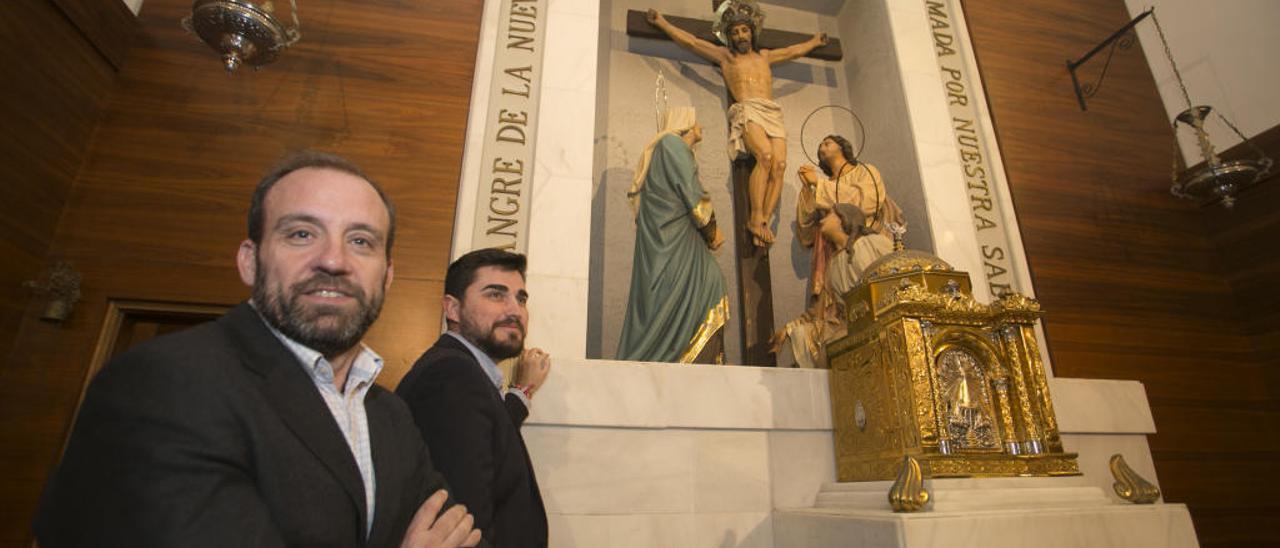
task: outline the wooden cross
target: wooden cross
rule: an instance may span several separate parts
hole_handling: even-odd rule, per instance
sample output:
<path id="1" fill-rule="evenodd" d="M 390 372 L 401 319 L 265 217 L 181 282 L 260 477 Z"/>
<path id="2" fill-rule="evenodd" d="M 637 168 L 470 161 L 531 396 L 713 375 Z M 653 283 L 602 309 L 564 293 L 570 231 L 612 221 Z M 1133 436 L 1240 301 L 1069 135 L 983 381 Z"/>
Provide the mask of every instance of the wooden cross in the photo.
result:
<path id="1" fill-rule="evenodd" d="M 769 348 L 774 329 L 770 269 L 768 249 L 755 246 L 745 230 L 750 208 L 748 180 L 755 163 L 754 157 L 748 156 L 734 160 L 732 165 L 733 207 L 736 250 L 737 277 L 740 294 L 741 339 L 743 365 L 774 365 Z M 777 49 L 808 40 L 813 35 L 765 28 L 757 39 L 758 49 Z M 629 36 L 662 40 L 670 40 L 667 34 L 648 22 L 645 11 L 627 10 L 627 32 Z M 666 19 L 673 25 L 712 43 L 720 43 L 711 31 L 713 22 L 689 18 L 666 15 Z M 806 57 L 837 62 L 843 58 L 839 39 L 829 38 L 827 45 L 813 49 Z M 713 9 L 718 2 L 713 1 Z"/>
<path id="2" fill-rule="evenodd" d="M 626 31 L 628 36 L 670 41 L 670 39 L 663 31 L 647 21 L 646 11 L 627 10 Z M 758 39 L 758 49 L 777 49 L 808 40 L 813 33 L 801 33 L 767 28 L 762 30 Z M 712 22 L 696 19 L 663 14 L 665 18 L 675 26 L 711 43 L 723 45 L 711 32 Z M 806 57 L 828 61 L 842 61 L 842 52 L 839 39 L 830 37 L 828 43 L 811 51 Z"/>

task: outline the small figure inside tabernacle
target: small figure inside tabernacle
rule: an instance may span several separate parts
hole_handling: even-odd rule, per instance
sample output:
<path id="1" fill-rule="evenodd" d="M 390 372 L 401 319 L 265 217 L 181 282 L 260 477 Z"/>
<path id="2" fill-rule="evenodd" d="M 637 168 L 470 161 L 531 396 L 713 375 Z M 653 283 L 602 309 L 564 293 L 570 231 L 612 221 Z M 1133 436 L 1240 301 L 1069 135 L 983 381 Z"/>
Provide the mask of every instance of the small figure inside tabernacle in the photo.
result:
<path id="1" fill-rule="evenodd" d="M 803 57 L 814 49 L 827 43 L 826 33 L 818 33 L 806 41 L 778 49 L 759 49 L 758 45 L 764 14 L 752 0 L 726 0 L 718 9 L 713 31 L 725 46 L 713 44 L 673 25 L 655 10 L 648 10 L 648 21 L 662 30 L 677 44 L 719 67 L 734 102 L 728 109 L 729 126 L 730 159 L 750 153 L 757 161 L 749 177 L 748 191 L 751 211 L 747 226 L 755 245 L 766 248 L 776 240 L 769 225 L 780 198 L 787 154 L 781 107 L 773 99 L 771 65 Z"/>
<path id="2" fill-rule="evenodd" d="M 667 111 L 662 129 L 645 149 L 628 195 L 636 220 L 636 238 L 629 300 L 616 358 L 623 360 L 694 363 L 723 363 L 723 326 L 728 318 L 728 301 L 724 280 L 711 251 L 719 248 L 725 240 L 718 228 L 710 200 L 698 178 L 693 146 L 701 140 L 702 130 L 691 107 L 678 107 Z"/>
<path id="3" fill-rule="evenodd" d="M 807 247 L 812 247 L 812 284 L 809 291 L 811 304 L 806 312 L 786 325 L 774 338 L 774 352 L 778 351 L 785 340 L 790 339 L 797 366 L 827 368 L 824 344 L 846 335 L 842 296 L 856 285 L 867 266 L 880 257 L 894 251 L 890 225 L 905 227 L 901 209 L 887 194 L 879 172 L 874 166 L 855 160 L 850 142 L 837 134 L 823 139 L 818 149 L 819 165 L 826 177 L 819 177 L 813 165 L 800 167 L 798 174 L 803 183 L 797 201 L 797 231 L 800 242 Z"/>

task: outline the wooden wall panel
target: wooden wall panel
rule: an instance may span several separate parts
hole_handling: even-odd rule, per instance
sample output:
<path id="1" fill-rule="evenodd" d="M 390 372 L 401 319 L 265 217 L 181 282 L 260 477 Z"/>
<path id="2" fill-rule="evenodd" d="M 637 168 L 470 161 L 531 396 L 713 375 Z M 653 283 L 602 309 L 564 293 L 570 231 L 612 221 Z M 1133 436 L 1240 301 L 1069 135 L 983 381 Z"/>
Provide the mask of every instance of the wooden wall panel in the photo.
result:
<path id="1" fill-rule="evenodd" d="M 54 236 L 56 225 L 115 78 L 115 72 L 87 38 L 68 21 L 60 9 L 50 2 L 38 0 L 18 0 L 0 3 L 0 74 L 4 74 L 5 84 L 0 89 L 0 119 L 4 120 L 0 138 L 0 357 L 8 358 L 27 304 L 32 301 L 32 292 L 21 285 L 42 275 L 45 257 Z"/>
<path id="2" fill-rule="evenodd" d="M 1278 307 L 1268 304 L 1279 292 L 1244 299 L 1271 312 L 1245 318 L 1237 301 L 1241 287 L 1261 292 L 1263 281 L 1275 280 L 1275 244 L 1262 263 L 1253 254 L 1263 242 L 1274 242 L 1276 208 L 1227 220 L 1223 238 L 1211 237 L 1205 219 L 1215 214 L 1168 195 L 1173 136 L 1148 67 L 1139 50 L 1117 52 L 1099 93 L 1089 101 L 1089 111 L 1080 111 L 1064 61 L 1082 55 L 1130 19 L 1121 0 L 1046 0 L 1024 4 L 985 0 L 964 0 L 964 6 L 1002 152 L 1036 291 L 1046 311 L 1045 330 L 1056 375 L 1140 380 L 1146 386 L 1159 433 L 1149 439 L 1166 500 L 1188 503 L 1203 547 L 1280 544 L 1280 534 L 1261 517 L 1280 515 L 1280 505 L 1257 490 L 1258 482 L 1275 476 L 1280 448 L 1273 386 L 1266 384 L 1276 368 L 1261 362 L 1255 348 Z M 1102 65 L 1105 54 L 1083 68 L 1082 81 L 1091 81 Z"/>
<path id="3" fill-rule="evenodd" d="M 122 0 L 47 0 L 58 8 L 70 23 L 74 26 L 87 38 L 99 55 L 105 59 L 113 68 L 118 69 L 122 66 L 133 37 L 132 32 L 121 32 L 121 28 L 132 31 L 136 24 L 135 17 Z"/>
<path id="4" fill-rule="evenodd" d="M 369 2 L 361 0 L 310 0 L 300 2 L 303 40 L 263 70 L 224 74 L 218 56 L 179 26 L 191 0 L 147 0 L 140 15 L 141 33 L 118 74 L 117 86 L 74 184 L 52 243 L 51 255 L 71 259 L 85 276 L 83 301 L 67 324 L 58 327 L 28 318 L 22 325 L 11 361 L 0 373 L 0 467 L 7 471 L 0 492 L 0 546 L 28 546 L 30 518 L 50 467 L 57 459 L 110 298 L 233 305 L 249 295 L 236 276 L 233 255 L 245 232 L 245 214 L 253 185 L 286 151 L 309 146 L 352 158 L 385 187 L 398 208 L 399 222 L 394 254 L 396 277 L 381 318 L 367 339 L 388 361 L 379 382 L 393 387 L 439 332 L 440 299 L 448 257 L 482 1 L 422 0 L 411 2 Z M 287 15 L 287 2 L 275 3 Z"/>
<path id="5" fill-rule="evenodd" d="M 1267 181 L 1242 191 L 1234 210 L 1213 208 L 1208 211 L 1206 229 L 1217 250 L 1220 263 L 1235 294 L 1235 302 L 1244 325 L 1244 332 L 1252 341 L 1259 363 L 1263 364 L 1267 377 L 1272 409 L 1280 412 L 1280 291 L 1275 287 L 1280 277 L 1280 166 L 1276 165 Z M 1274 161 L 1280 162 L 1280 126 L 1276 126 L 1252 139 L 1254 145 L 1261 149 Z M 1223 158 L 1257 157 L 1253 148 L 1242 143 L 1222 153 Z"/>

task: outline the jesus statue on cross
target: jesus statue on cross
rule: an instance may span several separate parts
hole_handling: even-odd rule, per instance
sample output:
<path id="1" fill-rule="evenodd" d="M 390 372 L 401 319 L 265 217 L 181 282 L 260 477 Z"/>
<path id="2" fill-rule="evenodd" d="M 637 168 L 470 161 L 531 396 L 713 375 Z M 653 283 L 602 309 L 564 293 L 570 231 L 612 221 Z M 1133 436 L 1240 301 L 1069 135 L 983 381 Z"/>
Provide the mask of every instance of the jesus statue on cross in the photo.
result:
<path id="1" fill-rule="evenodd" d="M 731 159 L 749 153 L 757 161 L 749 177 L 748 190 L 750 205 L 750 217 L 746 225 L 756 247 L 768 247 L 776 239 L 769 226 L 780 199 L 786 158 L 786 136 L 780 107 L 773 99 L 771 65 L 799 58 L 828 43 L 826 33 L 817 33 L 809 40 L 778 49 L 757 49 L 763 14 L 751 0 L 725 0 L 725 5 L 721 5 L 713 30 L 727 46 L 721 46 L 699 38 L 669 22 L 657 10 L 650 9 L 647 15 L 648 21 L 663 31 L 677 44 L 719 67 L 734 102 L 728 110 Z"/>

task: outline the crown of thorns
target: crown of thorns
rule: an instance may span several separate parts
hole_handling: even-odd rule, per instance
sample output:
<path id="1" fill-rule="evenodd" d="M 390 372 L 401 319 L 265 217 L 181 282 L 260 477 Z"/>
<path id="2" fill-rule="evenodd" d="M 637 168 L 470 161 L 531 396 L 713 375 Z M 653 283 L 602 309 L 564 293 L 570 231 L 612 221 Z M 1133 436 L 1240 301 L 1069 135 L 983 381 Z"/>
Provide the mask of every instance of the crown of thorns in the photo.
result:
<path id="1" fill-rule="evenodd" d="M 721 43 L 727 46 L 732 45 L 727 33 L 734 25 L 745 24 L 751 27 L 753 46 L 757 45 L 765 16 L 764 11 L 758 6 L 754 0 L 724 0 L 717 9 L 712 27 L 712 32 Z"/>

